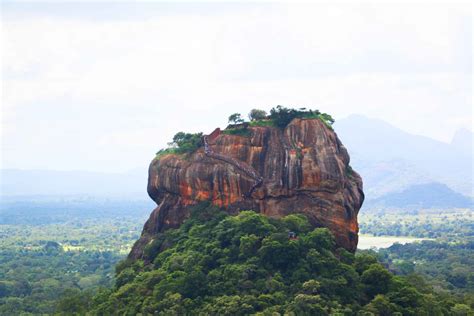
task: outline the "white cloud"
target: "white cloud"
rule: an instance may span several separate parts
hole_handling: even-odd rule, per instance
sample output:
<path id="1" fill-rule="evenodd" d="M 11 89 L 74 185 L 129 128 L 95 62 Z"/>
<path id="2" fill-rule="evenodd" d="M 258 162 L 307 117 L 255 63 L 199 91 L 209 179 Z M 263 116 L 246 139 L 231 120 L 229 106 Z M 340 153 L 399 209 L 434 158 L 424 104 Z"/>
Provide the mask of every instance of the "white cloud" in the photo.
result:
<path id="1" fill-rule="evenodd" d="M 340 118 L 354 112 L 381 118 L 409 131 L 445 140 L 449 139 L 456 129 L 472 125 L 472 115 L 470 53 L 470 12 L 464 12 L 465 5 L 406 5 L 396 6 L 307 4 L 299 6 L 281 4 L 254 7 L 202 16 L 192 12 L 173 11 L 168 14 L 130 19 L 81 19 L 25 12 L 27 19 L 11 14 L 3 22 L 3 75 L 2 120 L 5 148 L 4 166 L 8 167 L 67 168 L 72 163 L 78 168 L 97 169 L 131 167 L 144 162 L 178 130 L 208 131 L 217 125 L 224 126 L 227 115 L 233 112 L 247 113 L 253 106 L 267 108 L 278 104 L 315 106 Z M 101 157 L 86 160 L 64 154 L 77 149 L 80 144 L 84 156 L 96 151 Z M 39 153 L 33 161 L 27 156 L 33 149 Z M 128 162 L 114 160 L 119 155 Z"/>

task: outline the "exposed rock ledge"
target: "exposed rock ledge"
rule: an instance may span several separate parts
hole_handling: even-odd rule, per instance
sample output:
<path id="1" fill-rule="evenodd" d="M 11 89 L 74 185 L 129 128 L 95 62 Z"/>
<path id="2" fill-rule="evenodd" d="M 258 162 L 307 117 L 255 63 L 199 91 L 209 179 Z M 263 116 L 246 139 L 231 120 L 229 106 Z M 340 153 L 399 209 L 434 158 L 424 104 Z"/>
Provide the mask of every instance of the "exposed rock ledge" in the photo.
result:
<path id="1" fill-rule="evenodd" d="M 153 160 L 149 168 L 148 191 L 150 196 L 158 205 L 144 226 L 141 238 L 136 242 L 130 254 L 130 258 L 143 258 L 144 248 L 156 234 L 172 227 L 178 227 L 189 215 L 190 206 L 201 201 L 210 201 L 215 205 L 223 207 L 230 213 L 251 209 L 271 217 L 280 217 L 294 213 L 301 213 L 306 215 L 314 226 L 329 228 L 335 236 L 338 245 L 350 251 L 355 251 L 358 243 L 358 230 L 357 215 L 364 198 L 361 178 L 349 165 L 349 155 L 333 130 L 328 127 L 319 119 L 295 119 L 283 130 L 272 127 L 248 127 L 251 133 L 249 137 L 223 134 L 218 128 L 205 138 L 207 144 L 192 154 L 183 156 L 169 154 Z"/>

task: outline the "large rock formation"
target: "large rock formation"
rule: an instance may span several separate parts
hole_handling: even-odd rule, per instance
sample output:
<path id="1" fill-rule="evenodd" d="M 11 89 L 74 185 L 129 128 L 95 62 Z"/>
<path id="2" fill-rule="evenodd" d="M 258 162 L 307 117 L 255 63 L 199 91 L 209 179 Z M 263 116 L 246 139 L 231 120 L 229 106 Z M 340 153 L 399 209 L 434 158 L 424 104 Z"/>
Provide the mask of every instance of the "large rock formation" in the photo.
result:
<path id="1" fill-rule="evenodd" d="M 358 230 L 357 215 L 364 198 L 361 178 L 349 165 L 349 155 L 334 131 L 319 119 L 295 119 L 284 129 L 269 127 L 249 127 L 249 136 L 230 135 L 222 132 L 218 129 L 204 139 L 205 146 L 188 155 L 164 155 L 153 160 L 149 168 L 148 192 L 150 196 L 158 205 L 144 226 L 141 238 L 135 244 L 130 254 L 130 258 L 141 258 L 145 247 L 156 234 L 172 227 L 177 227 L 189 216 L 190 206 L 202 201 L 210 201 L 215 205 L 225 208 L 229 213 L 235 213 L 241 210 L 254 210 L 272 217 L 280 217 L 295 213 L 305 214 L 314 226 L 329 228 L 335 236 L 337 244 L 351 251 L 355 251 L 358 243 Z"/>

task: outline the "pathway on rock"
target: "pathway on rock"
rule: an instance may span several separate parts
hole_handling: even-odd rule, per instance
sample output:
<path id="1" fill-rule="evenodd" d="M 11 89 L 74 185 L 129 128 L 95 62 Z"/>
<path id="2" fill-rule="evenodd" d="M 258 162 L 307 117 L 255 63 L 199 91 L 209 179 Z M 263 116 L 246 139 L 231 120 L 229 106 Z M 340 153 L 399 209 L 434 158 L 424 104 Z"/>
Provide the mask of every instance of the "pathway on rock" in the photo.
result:
<path id="1" fill-rule="evenodd" d="M 232 165 L 238 169 L 242 171 L 248 176 L 255 180 L 254 184 L 247 194 L 250 197 L 255 189 L 261 185 L 262 185 L 264 179 L 260 176 L 258 174 L 251 166 L 244 162 L 229 156 L 224 155 L 219 153 L 215 153 L 210 146 L 208 142 L 208 137 L 206 134 L 203 138 L 204 148 L 206 156 L 219 160 L 223 161 Z"/>

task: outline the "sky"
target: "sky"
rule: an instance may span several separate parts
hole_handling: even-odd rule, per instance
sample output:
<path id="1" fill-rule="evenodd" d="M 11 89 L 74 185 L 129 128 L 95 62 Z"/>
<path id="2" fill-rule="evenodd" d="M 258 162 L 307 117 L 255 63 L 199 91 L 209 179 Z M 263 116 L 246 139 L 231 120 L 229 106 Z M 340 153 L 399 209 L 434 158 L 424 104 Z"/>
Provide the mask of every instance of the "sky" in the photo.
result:
<path id="1" fill-rule="evenodd" d="M 165 146 L 177 131 L 210 133 L 216 127 L 225 127 L 229 115 L 236 112 L 246 115 L 252 108 L 268 109 L 277 105 L 313 108 L 332 114 L 337 120 L 355 113 L 384 120 L 408 132 L 449 142 L 458 129 L 473 129 L 472 96 L 472 7 L 466 3 L 375 4 L 207 3 L 189 3 L 101 2 L 21 2 L 3 1 L 1 25 L 1 147 L 1 168 L 104 171 L 121 172 L 136 168 L 146 168 L 157 150 Z"/>

